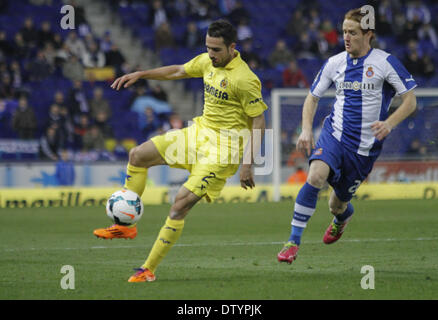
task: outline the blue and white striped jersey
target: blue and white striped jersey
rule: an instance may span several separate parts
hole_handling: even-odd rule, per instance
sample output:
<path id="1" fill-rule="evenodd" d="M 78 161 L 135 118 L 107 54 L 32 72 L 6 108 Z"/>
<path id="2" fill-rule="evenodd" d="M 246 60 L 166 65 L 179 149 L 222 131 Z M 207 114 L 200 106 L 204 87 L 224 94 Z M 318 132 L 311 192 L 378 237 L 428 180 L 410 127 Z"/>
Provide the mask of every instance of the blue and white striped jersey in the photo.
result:
<path id="1" fill-rule="evenodd" d="M 318 73 L 310 89 L 311 94 L 320 98 L 333 82 L 336 87 L 336 99 L 331 113 L 324 122 L 324 129 L 328 131 L 347 148 L 364 156 L 375 156 L 380 153 L 383 141 L 377 140 L 372 133 L 371 124 L 377 121 L 384 121 L 388 116 L 388 111 L 391 101 L 395 94 L 401 95 L 417 86 L 414 79 L 397 58 L 379 49 L 371 49 L 366 55 L 360 58 L 353 58 L 345 51 L 329 58 Z"/>

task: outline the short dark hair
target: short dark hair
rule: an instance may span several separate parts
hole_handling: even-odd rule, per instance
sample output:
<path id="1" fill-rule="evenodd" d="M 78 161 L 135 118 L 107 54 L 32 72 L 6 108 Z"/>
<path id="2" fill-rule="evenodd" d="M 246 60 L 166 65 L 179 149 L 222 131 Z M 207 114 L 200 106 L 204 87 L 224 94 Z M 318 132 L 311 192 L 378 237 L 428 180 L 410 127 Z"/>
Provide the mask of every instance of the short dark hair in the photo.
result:
<path id="1" fill-rule="evenodd" d="M 221 19 L 211 23 L 207 31 L 207 34 L 211 37 L 219 38 L 222 37 L 224 41 L 224 43 L 227 47 L 231 45 L 233 43 L 237 42 L 237 32 L 233 25 L 229 22 L 227 20 Z"/>

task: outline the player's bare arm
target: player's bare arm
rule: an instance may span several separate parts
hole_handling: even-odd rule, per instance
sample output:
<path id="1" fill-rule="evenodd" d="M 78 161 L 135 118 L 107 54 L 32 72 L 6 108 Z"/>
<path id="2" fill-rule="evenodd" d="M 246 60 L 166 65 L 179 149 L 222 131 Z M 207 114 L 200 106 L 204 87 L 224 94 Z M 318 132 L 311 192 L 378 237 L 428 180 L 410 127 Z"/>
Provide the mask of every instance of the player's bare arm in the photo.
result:
<path id="1" fill-rule="evenodd" d="M 408 117 L 411 113 L 415 111 L 416 107 L 416 97 L 412 89 L 401 96 L 402 98 L 402 103 L 393 114 L 384 121 L 379 121 L 372 123 L 371 127 L 375 136 L 379 140 L 384 139 L 391 131 L 395 127 L 401 122 Z"/>
<path id="2" fill-rule="evenodd" d="M 185 70 L 183 65 L 170 65 L 149 70 L 133 72 L 125 75 L 116 79 L 110 87 L 118 91 L 122 87 L 127 88 L 133 84 L 140 79 L 161 80 L 175 80 L 187 78 L 189 77 Z"/>
<path id="3" fill-rule="evenodd" d="M 318 104 L 319 98 L 309 93 L 304 101 L 302 117 L 302 131 L 297 141 L 297 145 L 296 146 L 297 150 L 304 152 L 310 157 L 311 150 L 316 147 L 315 146 L 312 127 L 313 127 L 313 122 L 315 114 Z"/>
<path id="4" fill-rule="evenodd" d="M 252 169 L 252 165 L 254 162 L 254 155 L 260 151 L 265 129 L 266 127 L 264 113 L 252 119 L 253 123 L 251 131 L 251 136 L 246 147 L 245 146 L 243 161 L 240 172 L 240 181 L 242 188 L 247 189 L 247 187 L 252 189 L 255 185 Z"/>

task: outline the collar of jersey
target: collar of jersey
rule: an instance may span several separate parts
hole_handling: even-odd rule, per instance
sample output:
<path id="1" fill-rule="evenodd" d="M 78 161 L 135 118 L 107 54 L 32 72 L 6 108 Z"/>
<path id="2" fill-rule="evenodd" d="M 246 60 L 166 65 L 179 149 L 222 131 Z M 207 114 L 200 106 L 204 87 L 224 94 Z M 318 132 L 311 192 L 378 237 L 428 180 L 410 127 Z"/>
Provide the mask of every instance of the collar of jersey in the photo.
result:
<path id="1" fill-rule="evenodd" d="M 224 69 L 229 70 L 233 69 L 239 65 L 241 61 L 240 52 L 236 50 L 234 51 L 238 53 L 237 54 L 224 68 Z"/>
<path id="2" fill-rule="evenodd" d="M 347 57 L 348 61 L 354 60 L 355 59 L 359 61 L 361 61 L 365 59 L 369 56 L 373 49 L 372 47 L 367 53 L 367 54 L 361 57 L 357 58 L 351 58 L 349 54 L 347 52 Z"/>

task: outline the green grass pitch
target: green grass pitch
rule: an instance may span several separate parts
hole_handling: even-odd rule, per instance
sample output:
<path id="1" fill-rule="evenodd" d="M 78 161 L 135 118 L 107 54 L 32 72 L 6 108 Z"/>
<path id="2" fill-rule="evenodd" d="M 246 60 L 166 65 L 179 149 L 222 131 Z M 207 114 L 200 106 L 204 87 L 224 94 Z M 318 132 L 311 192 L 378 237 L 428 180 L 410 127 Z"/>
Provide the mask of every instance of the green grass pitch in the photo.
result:
<path id="1" fill-rule="evenodd" d="M 93 228 L 111 225 L 102 207 L 15 209 L 0 209 L 0 299 L 122 299 L 223 300 L 370 299 L 438 299 L 438 200 L 399 200 L 395 201 L 353 201 L 355 214 L 341 240 L 331 245 L 322 244 L 322 236 L 331 219 L 325 200 L 320 202 L 304 233 L 298 259 L 291 265 L 277 263 L 276 255 L 289 235 L 293 202 L 242 204 L 198 204 L 188 216 L 182 236 L 156 271 L 157 281 L 150 283 L 127 283 L 133 269 L 143 263 L 167 215 L 169 206 L 145 206 L 145 213 L 138 225 L 139 235 L 133 240 L 108 240 L 98 239 L 92 235 Z M 63 275 L 60 270 L 65 264 L 74 267 L 75 290 L 63 290 L 60 285 Z M 374 268 L 375 288 L 366 290 L 361 288 L 361 267 L 368 264 Z"/>

